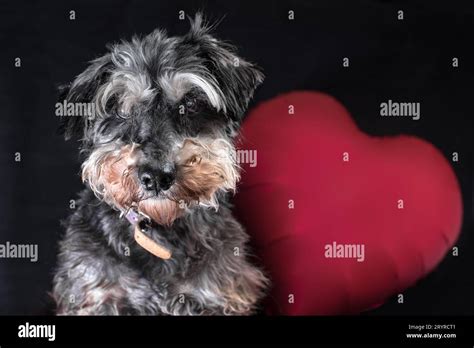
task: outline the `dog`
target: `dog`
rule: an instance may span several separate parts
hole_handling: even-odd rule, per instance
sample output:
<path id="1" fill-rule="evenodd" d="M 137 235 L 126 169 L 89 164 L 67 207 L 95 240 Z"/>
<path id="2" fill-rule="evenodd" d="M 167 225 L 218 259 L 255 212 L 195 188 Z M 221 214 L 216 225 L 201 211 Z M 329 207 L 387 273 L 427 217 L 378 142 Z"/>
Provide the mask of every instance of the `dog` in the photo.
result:
<path id="1" fill-rule="evenodd" d="M 249 102 L 264 77 L 259 67 L 239 57 L 234 47 L 213 37 L 214 28 L 199 13 L 190 19 L 191 29 L 183 36 L 168 36 L 165 31 L 157 30 L 144 37 L 138 37 L 109 46 L 106 54 L 95 60 L 62 91 L 60 99 L 70 104 L 89 103 L 95 112 L 87 117 L 61 117 L 61 130 L 66 140 L 79 139 L 82 164 L 82 177 L 86 187 L 80 194 L 75 212 L 65 222 L 65 232 L 59 244 L 58 265 L 54 276 L 52 293 L 58 315 L 249 315 L 258 312 L 270 281 L 255 263 L 248 245 L 249 238 L 241 225 L 232 215 L 230 198 L 240 177 L 234 142 Z"/>

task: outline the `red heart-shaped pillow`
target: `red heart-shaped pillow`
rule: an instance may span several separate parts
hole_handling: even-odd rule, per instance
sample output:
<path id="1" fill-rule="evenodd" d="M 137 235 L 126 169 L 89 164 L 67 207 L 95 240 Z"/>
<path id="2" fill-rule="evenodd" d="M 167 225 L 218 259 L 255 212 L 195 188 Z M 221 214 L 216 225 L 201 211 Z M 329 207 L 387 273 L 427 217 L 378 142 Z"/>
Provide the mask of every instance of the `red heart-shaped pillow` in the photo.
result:
<path id="1" fill-rule="evenodd" d="M 267 309 L 267 313 L 297 315 L 356 313 L 382 303 L 390 296 L 403 291 L 429 272 L 439 263 L 459 234 L 462 215 L 462 200 L 456 177 L 448 162 L 436 148 L 427 142 L 412 136 L 380 137 L 368 136 L 359 130 L 344 107 L 328 95 L 312 92 L 293 92 L 273 99 L 256 107 L 244 122 L 238 155 L 243 169 L 243 176 L 235 202 L 238 216 L 255 242 L 257 252 L 273 281 Z"/>

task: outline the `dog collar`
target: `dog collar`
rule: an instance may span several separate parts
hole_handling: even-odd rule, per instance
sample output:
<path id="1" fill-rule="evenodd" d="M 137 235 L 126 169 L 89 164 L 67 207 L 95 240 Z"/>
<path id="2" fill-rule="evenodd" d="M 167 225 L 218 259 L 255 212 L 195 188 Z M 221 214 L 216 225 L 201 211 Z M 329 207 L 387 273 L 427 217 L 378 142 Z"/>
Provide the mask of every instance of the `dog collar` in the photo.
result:
<path id="1" fill-rule="evenodd" d="M 155 256 L 165 260 L 171 258 L 171 254 L 170 250 L 159 244 L 144 233 L 144 231 L 150 227 L 151 223 L 151 219 L 146 215 L 131 208 L 124 214 L 126 218 L 134 227 L 134 238 L 137 243 L 143 248 Z"/>

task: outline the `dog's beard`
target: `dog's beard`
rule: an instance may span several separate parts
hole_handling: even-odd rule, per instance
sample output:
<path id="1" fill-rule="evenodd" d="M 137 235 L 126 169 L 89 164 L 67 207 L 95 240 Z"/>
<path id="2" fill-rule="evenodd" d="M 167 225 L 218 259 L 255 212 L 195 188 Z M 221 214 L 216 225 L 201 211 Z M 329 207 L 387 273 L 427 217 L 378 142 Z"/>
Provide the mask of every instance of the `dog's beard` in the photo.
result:
<path id="1" fill-rule="evenodd" d="M 219 191 L 234 191 L 239 178 L 239 174 L 234 145 L 222 138 L 215 139 L 207 138 L 187 138 L 178 145 L 174 155 L 177 174 L 175 183 L 165 192 L 161 192 L 153 196 L 142 190 L 138 181 L 137 167 L 142 155 L 139 145 L 133 144 L 109 143 L 96 149 L 83 164 L 82 177 L 99 198 L 122 211 L 126 211 L 132 207 L 136 208 L 156 222 L 163 225 L 170 225 L 187 210 L 199 205 L 218 209 L 217 195 Z"/>

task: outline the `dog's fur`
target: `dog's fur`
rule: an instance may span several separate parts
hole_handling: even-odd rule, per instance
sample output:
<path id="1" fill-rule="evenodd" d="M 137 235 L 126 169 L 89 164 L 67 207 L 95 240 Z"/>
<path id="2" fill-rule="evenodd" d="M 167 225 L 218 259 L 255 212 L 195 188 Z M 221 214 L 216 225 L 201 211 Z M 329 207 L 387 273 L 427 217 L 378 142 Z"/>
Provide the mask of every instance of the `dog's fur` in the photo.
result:
<path id="1" fill-rule="evenodd" d="M 256 311 L 268 282 L 263 273 L 249 261 L 248 236 L 232 214 L 227 193 L 235 190 L 239 175 L 233 142 L 254 89 L 262 82 L 263 76 L 256 66 L 236 56 L 234 48 L 211 36 L 210 29 L 199 14 L 191 21 L 191 32 L 181 37 L 170 37 L 158 29 L 147 36 L 111 46 L 108 53 L 97 59 L 65 89 L 63 97 L 70 103 L 93 103 L 96 113 L 90 117 L 62 117 L 65 139 L 78 136 L 81 142 L 82 176 L 87 185 L 81 193 L 76 212 L 67 220 L 65 235 L 60 243 L 60 252 L 53 293 L 58 314 L 137 314 L 141 315 L 170 314 L 175 315 L 250 314 Z M 159 259 L 140 247 L 133 239 L 134 226 L 120 215 L 132 207 L 152 218 L 151 238 L 172 251 L 172 258 L 168 260 Z M 151 173 L 151 181 L 145 176 Z"/>

